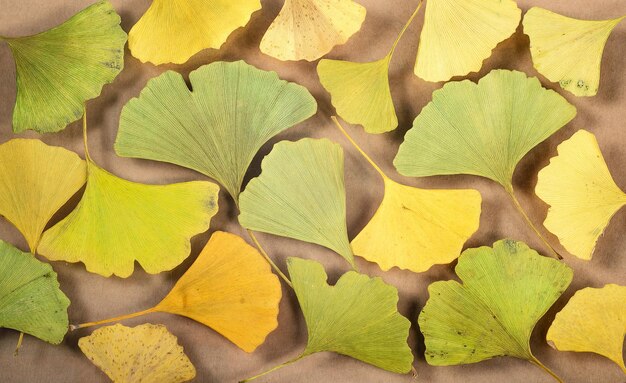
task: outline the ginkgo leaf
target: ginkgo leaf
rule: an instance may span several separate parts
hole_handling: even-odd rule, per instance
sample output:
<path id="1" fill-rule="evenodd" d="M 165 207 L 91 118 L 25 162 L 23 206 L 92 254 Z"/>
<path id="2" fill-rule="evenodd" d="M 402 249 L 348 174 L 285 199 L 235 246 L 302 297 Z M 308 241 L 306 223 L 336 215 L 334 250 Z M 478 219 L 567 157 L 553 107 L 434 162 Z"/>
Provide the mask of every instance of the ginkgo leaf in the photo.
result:
<path id="1" fill-rule="evenodd" d="M 623 357 L 623 346 L 626 333 L 626 287 L 613 284 L 609 284 L 601 288 L 587 288 L 577 291 L 567 304 L 556 316 L 547 334 L 547 340 L 558 349 L 564 351 L 593 352 L 604 356 L 617 363 L 626 375 L 626 368 Z"/>
<path id="2" fill-rule="evenodd" d="M 339 145 L 325 139 L 314 139 L 306 138 L 295 142 L 283 141 L 276 144 L 270 154 L 262 160 L 262 174 L 249 182 L 241 196 L 239 221 L 243 227 L 251 230 L 264 232 L 317 244 L 335 251 L 355 267 L 352 250 L 348 240 L 346 217 L 346 203 L 344 179 L 343 152 Z"/>
<path id="3" fill-rule="evenodd" d="M 462 282 L 452 281 L 433 282 L 428 289 L 430 297 L 418 318 L 420 329 L 424 335 L 426 348 L 425 357 L 428 364 L 440 366 L 475 363 L 498 356 L 509 356 L 527 360 L 554 375 L 533 356 L 529 343 L 531 334 L 537 322 L 569 286 L 573 276 L 572 270 L 561 262 L 540 255 L 523 243 L 509 240 L 495 242 L 493 248 L 487 247 L 468 249 L 460 257 L 455 270 Z"/>
<path id="4" fill-rule="evenodd" d="M 485 59 L 489 57 L 496 45 L 513 34 L 518 27 L 521 16 L 521 11 L 514 0 L 439 0 L 426 2 L 424 26 L 421 33 L 415 69 L 415 74 L 424 80 L 436 82 L 449 80 L 453 77 L 479 71 Z"/>
<path id="5" fill-rule="evenodd" d="M 232 63 L 222 62 L 212 63 L 192 72 L 189 77 L 194 91 L 190 92 L 182 76 L 175 72 L 169 71 L 150 81 L 139 97 L 131 100 L 123 108 L 115 149 L 120 156 L 142 158 L 172 163 L 198 171 L 220 182 L 237 202 L 244 176 L 253 158 L 264 143 L 277 134 L 308 118 L 316 112 L 317 103 L 305 87 L 278 79 L 277 73 L 260 70 L 241 61 Z"/>
<path id="6" fill-rule="evenodd" d="M 13 131 L 20 132 L 29 129 L 42 133 L 59 131 L 82 116 L 85 101 L 97 97 L 104 85 L 113 81 L 123 67 L 124 46 L 127 36 L 120 26 L 120 17 L 108 1 L 99 1 L 75 15 L 64 23 L 50 30 L 31 36 L 16 38 L 0 38 L 7 42 L 12 51 L 16 64 L 17 86 L 17 96 L 13 116 Z"/>
<path id="7" fill-rule="evenodd" d="M 74 153 L 60 147 L 49 146 L 38 140 L 30 139 L 14 139 L 0 145 L 0 214 L 17 227 L 26 239 L 31 251 L 35 252 L 43 230 L 56 211 L 68 201 L 70 197 L 78 191 L 86 181 L 86 169 L 85 162 Z"/>
<path id="8" fill-rule="evenodd" d="M 283 61 L 291 60 L 295 61 L 300 60 L 314 61 L 331 51 L 334 46 L 343 44 L 354 34 L 359 31 L 366 15 L 366 9 L 352 0 L 286 0 L 277 18 L 272 23 L 261 41 L 260 48 L 263 53 Z"/>
<path id="9" fill-rule="evenodd" d="M 591 259 L 598 239 L 608 225 L 614 214 L 626 204 L 626 194 L 614 183 L 594 135 L 586 131 L 582 130 L 577 132 L 568 140 L 558 146 L 558 156 L 551 159 L 550 164 L 539 172 L 536 193 L 544 201 L 551 206 L 544 224 L 547 229 L 558 236 L 561 243 L 572 255 L 587 260 Z"/>
<path id="10" fill-rule="evenodd" d="M 382 278 L 372 278 L 351 270 L 339 278 L 334 287 L 327 284 L 327 274 L 318 262 L 291 257 L 287 261 L 289 271 L 298 300 L 307 324 L 308 340 L 306 348 L 299 357 L 261 374 L 243 381 L 249 381 L 315 353 L 328 351 L 345 355 L 386 370 L 397 373 L 407 373 L 412 369 L 413 356 L 407 342 L 411 322 L 397 312 L 398 294 L 396 288 L 383 282 Z"/>
<path id="11" fill-rule="evenodd" d="M 50 265 L 39 261 L 31 254 L 22 252 L 6 242 L 0 240 L 0 327 L 13 329 L 36 337 L 52 344 L 57 344 L 61 343 L 68 329 L 68 318 L 67 309 L 70 302 L 60 289 L 56 274 Z"/>
<path id="12" fill-rule="evenodd" d="M 384 194 L 383 199 L 375 214 L 362 231 L 352 240 L 351 245 L 355 254 L 376 263 L 385 271 L 395 267 L 420 272 L 428 270 L 432 265 L 449 263 L 459 256 L 463 245 L 470 236 L 478 229 L 481 211 L 481 194 L 475 190 L 429 190 L 410 187 L 391 180 L 373 160 L 363 151 L 343 128 L 337 119 L 332 117 L 337 127 L 380 175 L 384 184 Z"/>
<path id="13" fill-rule="evenodd" d="M 146 12 L 134 26 L 129 33 L 129 49 L 134 56 L 143 62 L 150 62 L 157 65 L 167 63 L 182 64 L 195 54 L 207 48 L 219 48 L 234 30 L 247 24 L 253 12 L 261 9 L 260 0 L 188 0 L 184 1 L 154 0 Z"/>
<path id="14" fill-rule="evenodd" d="M 162 325 L 146 324 L 131 328 L 117 324 L 95 330 L 91 335 L 79 339 L 78 345 L 82 352 L 114 382 L 119 383 L 179 383 L 189 381 L 196 377 L 196 371 L 193 365 L 178 342 L 177 338 Z"/>
<path id="15" fill-rule="evenodd" d="M 245 351 L 253 352 L 277 326 L 278 307 L 282 293 L 280 283 L 258 251 L 236 235 L 223 232 L 215 232 L 194 263 L 179 280 L 167 296 L 153 308 L 135 313 L 101 321 L 87 323 L 71 327 L 75 329 L 108 323 L 155 312 L 163 312 L 185 316 L 212 328 Z"/>
<path id="16" fill-rule="evenodd" d="M 580 20 L 571 18 L 537 7 L 532 7 L 526 14 L 523 21 L 524 31 L 530 38 L 530 48 L 534 65 L 538 72 L 544 75 L 551 81 L 559 83 L 562 88 L 571 92 L 577 96 L 593 96 L 597 94 L 600 81 L 601 62 L 605 45 L 612 31 L 625 16 L 619 18 L 607 20 Z"/>
<path id="17" fill-rule="evenodd" d="M 173 269 L 190 255 L 190 237 L 208 230 L 211 218 L 216 214 L 219 187 L 211 182 L 197 181 L 166 185 L 144 185 L 119 178 L 98 166 L 87 157 L 87 185 L 83 196 L 75 210 L 62 220 L 44 233 L 38 249 L 39 253 L 49 259 L 84 263 L 88 271 L 108 277 L 113 274 L 125 278 L 133 273 L 136 260 L 146 272 L 154 274 Z"/>

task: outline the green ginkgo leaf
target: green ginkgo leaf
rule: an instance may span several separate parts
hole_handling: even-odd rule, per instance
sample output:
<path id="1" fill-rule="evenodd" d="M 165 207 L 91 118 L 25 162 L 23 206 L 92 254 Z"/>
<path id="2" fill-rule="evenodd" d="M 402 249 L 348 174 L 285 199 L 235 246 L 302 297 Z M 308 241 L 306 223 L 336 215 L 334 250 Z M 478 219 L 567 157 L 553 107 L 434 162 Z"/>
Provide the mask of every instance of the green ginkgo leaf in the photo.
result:
<path id="1" fill-rule="evenodd" d="M 86 167 L 85 162 L 72 152 L 60 147 L 49 146 L 38 140 L 32 139 L 14 139 L 0 145 L 0 214 L 13 224 L 22 233 L 28 244 L 31 252 L 35 253 L 41 236 L 47 223 L 52 217 L 84 184 L 86 180 Z"/>
<path id="2" fill-rule="evenodd" d="M 426 348 L 425 355 L 427 363 L 438 366 L 468 364 L 500 356 L 509 356 L 527 360 L 557 377 L 536 359 L 531 350 L 529 342 L 533 329 L 538 321 L 569 286 L 573 276 L 572 270 L 561 262 L 541 256 L 525 244 L 511 240 L 502 240 L 495 243 L 493 248 L 487 247 L 468 249 L 460 257 L 455 270 L 462 282 L 450 281 L 440 281 L 431 284 L 428 289 L 430 297 L 419 317 L 420 330 L 424 334 Z"/>
<path id="3" fill-rule="evenodd" d="M 345 355 L 386 370 L 397 373 L 408 373 L 412 367 L 413 356 L 407 342 L 411 322 L 397 312 L 398 294 L 396 288 L 383 282 L 381 278 L 372 278 L 354 271 L 349 271 L 340 278 L 334 286 L 327 285 L 327 274 L 318 262 L 291 257 L 287 262 L 294 289 L 304 315 L 308 331 L 308 340 L 306 348 L 299 357 L 269 371 L 285 366 L 315 353 L 328 351 Z M 243 381 L 246 382 L 265 374 L 265 373 Z"/>
<path id="4" fill-rule="evenodd" d="M 60 289 L 56 274 L 50 265 L 39 261 L 31 254 L 22 252 L 6 242 L 0 240 L 0 327 L 14 329 L 33 336 L 53 344 L 61 343 L 68 329 L 68 318 L 67 309 L 70 302 Z"/>
<path id="5" fill-rule="evenodd" d="M 120 17 L 108 1 L 99 1 L 75 15 L 64 23 L 50 30 L 31 36 L 15 38 L 0 38 L 7 42 L 12 51 L 16 64 L 17 86 L 17 95 L 13 118 L 13 131 L 20 132 L 29 129 L 42 133 L 59 131 L 82 116 L 85 101 L 97 97 L 104 85 L 113 81 L 123 67 L 124 47 L 128 35 L 120 27 Z"/>
<path id="6" fill-rule="evenodd" d="M 346 204 L 343 161 L 343 152 L 340 146 L 325 139 L 321 140 L 306 138 L 296 142 L 282 141 L 275 145 L 271 153 L 265 157 L 262 163 L 262 172 L 260 176 L 250 181 L 240 198 L 240 211 L 239 222 L 245 228 L 300 240 L 321 245 L 333 250 L 343 257 L 354 267 L 353 253 L 348 239 L 346 219 Z"/>
<path id="7" fill-rule="evenodd" d="M 502 185 L 528 223 L 542 240 L 549 245 L 525 214 L 515 196 L 512 180 L 517 163 L 531 150 L 574 118 L 577 109 L 556 92 L 543 88 L 537 78 L 529 78 L 522 72 L 495 69 L 476 84 L 468 80 L 448 83 L 441 89 L 433 93 L 433 99 L 414 121 L 413 128 L 408 131 L 394 161 L 395 168 L 403 175 L 418 177 L 438 175 L 467 174 L 486 177 Z"/>
<path id="8" fill-rule="evenodd" d="M 260 70 L 242 61 L 232 63 L 218 62 L 204 66 L 190 73 L 191 92 L 180 74 L 170 71 L 150 81 L 139 97 L 131 100 L 122 110 L 119 130 L 115 145 L 116 152 L 122 156 L 148 159 L 172 163 L 198 171 L 219 181 L 237 202 L 244 176 L 253 158 L 263 144 L 278 133 L 312 116 L 316 112 L 317 104 L 305 87 L 278 79 L 277 73 Z"/>

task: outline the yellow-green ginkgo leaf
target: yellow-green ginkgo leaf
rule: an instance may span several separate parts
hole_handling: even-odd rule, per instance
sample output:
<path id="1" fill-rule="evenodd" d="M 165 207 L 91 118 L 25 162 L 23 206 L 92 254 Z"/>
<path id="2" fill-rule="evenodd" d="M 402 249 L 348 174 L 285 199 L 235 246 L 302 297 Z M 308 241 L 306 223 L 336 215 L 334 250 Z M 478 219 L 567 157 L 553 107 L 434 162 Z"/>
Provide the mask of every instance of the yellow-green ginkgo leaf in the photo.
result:
<path id="1" fill-rule="evenodd" d="M 352 0 L 286 0 L 277 18 L 272 23 L 261 41 L 260 48 L 263 53 L 283 61 L 290 60 L 294 61 L 301 60 L 314 61 L 331 51 L 334 46 L 343 44 L 360 29 L 366 15 L 366 9 Z"/>
<path id="2" fill-rule="evenodd" d="M 191 92 L 180 74 L 170 71 L 150 81 L 139 97 L 128 102 L 123 109 L 115 149 L 119 155 L 168 162 L 195 170 L 217 180 L 237 201 L 245 174 L 252 160 L 262 145 L 275 135 L 310 117 L 316 112 L 317 104 L 305 87 L 278 79 L 277 73 L 260 70 L 242 61 L 232 62 L 218 62 L 204 66 L 192 72 L 189 77 L 193 88 Z"/>
<path id="3" fill-rule="evenodd" d="M 530 48 L 534 65 L 538 72 L 544 75 L 551 81 L 559 83 L 562 88 L 571 92 L 577 96 L 593 96 L 597 94 L 600 82 L 601 62 L 605 45 L 612 31 L 621 20 L 626 16 L 608 20 L 580 20 L 571 18 L 537 7 L 532 7 L 526 14 L 523 21 L 524 31 L 530 38 Z"/>
<path id="4" fill-rule="evenodd" d="M 31 254 L 22 252 L 11 245 L 0 240 L 0 328 L 10 328 L 26 333 L 53 344 L 61 343 L 68 329 L 68 318 L 67 309 L 70 302 L 60 289 L 56 274 L 50 265 L 39 261 Z"/>
<path id="5" fill-rule="evenodd" d="M 426 7 L 424 25 L 421 33 L 415 69 L 415 74 L 422 79 L 435 82 L 448 80 L 455 76 L 459 76 L 480 70 L 485 59 L 489 57 L 496 45 L 510 36 L 514 33 L 519 24 L 521 12 L 514 0 L 439 0 L 426 2 Z"/>
<path id="6" fill-rule="evenodd" d="M 288 259 L 289 274 L 307 325 L 308 339 L 306 348 L 299 357 L 243 382 L 249 381 L 308 356 L 320 352 L 334 352 L 354 358 L 382 369 L 397 373 L 408 373 L 412 368 L 413 356 L 407 342 L 411 322 L 397 312 L 398 294 L 396 288 L 383 282 L 382 278 L 372 278 L 351 270 L 339 278 L 335 286 L 328 285 L 326 272 L 319 262 L 292 257 Z"/>
<path id="7" fill-rule="evenodd" d="M 568 140 L 558 146 L 558 156 L 551 159 L 550 164 L 539 172 L 536 193 L 541 199 L 551 206 L 544 224 L 548 230 L 557 235 L 562 245 L 573 255 L 586 260 L 591 259 L 597 241 L 616 212 L 626 204 L 626 194 L 614 183 L 594 135 L 586 131 L 582 130 L 577 132 Z"/>
<path id="8" fill-rule="evenodd" d="M 568 266 L 554 259 L 543 257 L 523 243 L 510 240 L 502 240 L 495 243 L 493 247 L 483 247 L 466 250 L 460 257 L 455 270 L 462 283 L 455 281 L 441 281 L 432 283 L 428 288 L 429 298 L 419 317 L 420 330 L 424 334 L 426 347 L 425 356 L 429 364 L 439 366 L 475 363 L 495 357 L 509 356 L 527 360 L 554 375 L 534 357 L 529 344 L 532 331 L 538 321 L 564 292 L 572 280 L 573 272 Z"/>
<path id="9" fill-rule="evenodd" d="M 567 304 L 556 316 L 547 334 L 547 340 L 556 348 L 563 351 L 592 352 L 602 355 L 617 363 L 626 375 L 626 368 L 623 357 L 623 346 L 626 333 L 626 287 L 613 284 L 609 284 L 601 288 L 587 288 L 577 291 Z"/>
<path id="10" fill-rule="evenodd" d="M 178 342 L 177 338 L 162 325 L 146 324 L 131 328 L 117 324 L 112 326 L 97 329 L 91 335 L 79 339 L 78 344 L 81 351 L 115 383 L 180 383 L 192 380 L 196 375 L 196 371 L 193 365 Z"/>
<path id="11" fill-rule="evenodd" d="M 354 267 L 353 253 L 349 243 L 346 220 L 346 201 L 344 179 L 343 152 L 340 146 L 326 139 L 314 139 L 306 138 L 296 142 L 284 141 L 278 143 L 262 162 L 262 172 L 260 176 L 250 181 L 241 195 L 239 222 L 245 228 L 300 240 L 325 246 L 341 255 Z"/>
<path id="12" fill-rule="evenodd" d="M 129 49 L 134 56 L 143 62 L 150 62 L 154 64 L 174 63 L 181 64 L 200 51 L 209 48 L 219 48 L 234 30 L 245 25 L 250 20 L 251 14 L 261 8 L 260 0 L 188 0 L 182 1 L 160 0 L 154 0 L 146 12 L 134 26 L 129 33 Z"/>
<path id="13" fill-rule="evenodd" d="M 15 139 L 0 145 L 0 214 L 17 227 L 27 241 L 31 252 L 35 253 L 43 230 L 56 211 L 68 201 L 70 197 L 78 191 L 86 181 L 86 163 L 74 153 L 59 147 L 49 146 L 38 140 L 30 139 Z"/>
<path id="14" fill-rule="evenodd" d="M 272 273 L 268 264 L 256 249 L 247 244 L 243 239 L 233 234 L 222 232 L 215 232 L 194 263 L 179 280 L 170 292 L 162 301 L 152 308 L 124 316 L 72 326 L 75 329 L 108 323 L 156 312 L 163 312 L 185 316 L 214 329 L 246 352 L 252 352 L 263 343 L 268 334 L 276 328 L 279 305 L 282 293 L 280 284 L 276 276 Z"/>
<path id="15" fill-rule="evenodd" d="M 87 185 L 83 196 L 75 210 L 62 220 L 44 233 L 38 249 L 40 254 L 50 259 L 84 263 L 88 271 L 108 277 L 113 274 L 125 278 L 133 273 L 136 260 L 146 272 L 154 274 L 173 269 L 190 255 L 190 238 L 207 230 L 218 209 L 217 203 L 219 187 L 211 182 L 197 181 L 166 185 L 146 185 L 119 178 L 96 165 L 87 155 Z"/>
<path id="16" fill-rule="evenodd" d="M 15 59 L 17 80 L 17 96 L 13 116 L 13 131 L 20 132 L 29 129 L 42 133 L 59 131 L 82 116 L 85 101 L 97 97 L 104 85 L 113 81 L 123 67 L 124 46 L 127 36 L 120 26 L 120 17 L 108 1 L 99 1 L 75 15 L 64 23 L 50 30 L 31 36 L 16 38 L 0 38 L 8 43 Z"/>

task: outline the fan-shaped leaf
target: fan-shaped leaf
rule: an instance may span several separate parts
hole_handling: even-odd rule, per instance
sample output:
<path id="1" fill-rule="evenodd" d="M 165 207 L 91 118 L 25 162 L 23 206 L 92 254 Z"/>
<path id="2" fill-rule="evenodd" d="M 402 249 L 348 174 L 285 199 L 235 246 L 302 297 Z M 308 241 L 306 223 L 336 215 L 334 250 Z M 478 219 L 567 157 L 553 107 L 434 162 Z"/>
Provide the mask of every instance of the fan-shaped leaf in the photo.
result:
<path id="1" fill-rule="evenodd" d="M 269 28 L 261 41 L 260 48 L 263 53 L 281 60 L 301 60 L 314 61 L 331 51 L 334 46 L 343 44 L 360 29 L 366 15 L 366 9 L 352 0 L 285 0 L 283 7 L 278 15 Z"/>
<path id="2" fill-rule="evenodd" d="M 219 181 L 237 202 L 244 176 L 253 158 L 262 145 L 278 133 L 306 119 L 315 113 L 317 105 L 315 100 L 304 87 L 280 80 L 276 73 L 263 71 L 241 61 L 233 63 L 219 62 L 204 66 L 189 75 L 194 91 L 190 93 L 181 74 L 169 71 L 150 81 L 139 97 L 130 101 L 123 109 L 115 148 L 118 155 L 168 162 L 195 170 Z"/>
<path id="3" fill-rule="evenodd" d="M 182 64 L 195 54 L 206 48 L 219 48 L 234 30 L 245 25 L 249 21 L 251 14 L 261 8 L 260 0 L 190 0 L 182 1 L 160 0 L 153 0 L 152 4 L 138 22 L 134 25 L 129 34 L 129 47 L 132 54 L 143 62 L 151 62 L 155 64 L 173 63 Z"/>
<path id="4" fill-rule="evenodd" d="M 38 140 L 24 139 L 15 139 L 0 145 L 0 214 L 16 226 L 24 236 L 32 252 L 35 252 L 43 230 L 56 211 L 68 201 L 70 197 L 78 191 L 86 181 L 86 169 L 85 162 L 74 153 L 62 148 L 49 146 Z"/>
<path id="5" fill-rule="evenodd" d="M 554 157 L 548 166 L 540 171 L 536 188 L 537 195 L 551 206 L 544 224 L 546 228 L 558 236 L 563 246 L 572 254 L 582 259 L 591 259 L 597 241 L 616 212 L 626 204 L 626 195 L 614 182 L 595 138 L 592 133 L 582 130 L 576 133 L 568 140 L 558 146 L 558 156 Z"/>
<path id="6" fill-rule="evenodd" d="M 84 102 L 99 95 L 103 86 L 113 80 L 123 68 L 124 45 L 126 41 L 126 35 L 119 25 L 121 19 L 108 1 L 99 1 L 80 12 L 59 26 L 44 32 L 32 36 L 16 38 L 3 38 L 9 45 L 15 58 L 17 79 L 17 97 L 13 117 L 13 131 L 20 132 L 29 129 L 42 133 L 59 131 L 82 116 Z"/>
<path id="7" fill-rule="evenodd" d="M 605 356 L 619 365 L 626 375 L 626 366 L 622 355 L 624 340 L 626 333 L 626 287 L 612 284 L 599 289 L 587 288 L 580 290 L 573 296 L 565 307 L 558 313 L 547 334 L 547 340 L 558 349 L 565 351 L 592 352 Z"/>
<path id="8" fill-rule="evenodd" d="M 559 261 L 541 256 L 523 243 L 509 240 L 495 242 L 493 248 L 487 247 L 466 250 L 459 259 L 456 271 L 463 284 L 453 281 L 441 281 L 431 284 L 428 289 L 430 297 L 419 317 L 419 326 L 425 338 L 426 349 L 425 354 L 427 362 L 432 365 L 453 365 L 473 363 L 499 356 L 510 356 L 527 360 L 545 369 L 532 354 L 529 343 L 530 337 L 536 323 L 562 294 L 571 282 L 573 274 L 571 269 Z"/>
<path id="9" fill-rule="evenodd" d="M 596 96 L 599 86 L 602 55 L 609 36 L 617 24 L 626 17 L 607 20 L 580 20 L 566 17 L 539 7 L 533 7 L 525 14 L 523 23 L 525 32 L 530 38 L 530 47 L 534 65 L 538 72 L 546 76 L 550 81 L 557 82 L 565 89 L 578 96 Z"/>
<path id="10" fill-rule="evenodd" d="M 169 332 L 165 326 L 161 325 L 145 324 L 132 328 L 117 324 L 112 326 L 97 329 L 89 336 L 79 339 L 78 344 L 83 353 L 114 382 L 125 383 L 179 383 L 192 380 L 196 375 L 195 368 L 178 343 L 176 337 Z"/>
<path id="11" fill-rule="evenodd" d="M 417 76 L 428 81 L 447 81 L 453 77 L 479 71 L 484 60 L 489 57 L 496 45 L 510 36 L 514 33 L 520 21 L 521 11 L 514 0 L 438 0 L 426 2 L 425 20 L 420 39 L 415 70 Z"/>
<path id="12" fill-rule="evenodd" d="M 239 221 L 245 228 L 300 240 L 325 246 L 341 255 L 354 267 L 354 261 L 347 234 L 343 157 L 343 152 L 340 146 L 325 139 L 319 140 L 306 138 L 296 142 L 282 141 L 275 145 L 272 151 L 262 162 L 262 174 L 249 182 L 245 190 L 241 195 Z"/>
<path id="13" fill-rule="evenodd" d="M 39 261 L 30 254 L 22 252 L 11 245 L 0 240 L 0 327 L 14 329 L 31 335 L 53 344 L 61 343 L 68 329 L 68 321 L 67 308 L 70 302 L 60 289 L 56 274 L 50 265 Z"/>

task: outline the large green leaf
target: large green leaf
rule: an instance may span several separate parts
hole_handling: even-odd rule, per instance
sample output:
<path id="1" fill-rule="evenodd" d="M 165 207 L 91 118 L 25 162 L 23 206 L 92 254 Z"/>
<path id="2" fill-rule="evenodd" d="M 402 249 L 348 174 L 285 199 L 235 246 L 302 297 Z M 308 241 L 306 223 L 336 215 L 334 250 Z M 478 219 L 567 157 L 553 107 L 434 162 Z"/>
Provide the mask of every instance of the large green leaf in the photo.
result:
<path id="1" fill-rule="evenodd" d="M 314 139 L 306 138 L 296 142 L 283 141 L 275 145 L 272 151 L 262 162 L 262 174 L 249 182 L 240 199 L 240 224 L 246 228 L 318 244 L 334 250 L 354 266 L 353 252 L 350 246 L 347 232 L 343 158 L 343 152 L 340 146 L 325 139 Z"/>
<path id="2" fill-rule="evenodd" d="M 510 356 L 527 360 L 545 369 L 532 353 L 529 343 L 532 331 L 537 322 L 569 286 L 573 276 L 572 269 L 560 262 L 540 255 L 523 243 L 510 240 L 502 240 L 495 243 L 493 248 L 487 247 L 468 249 L 460 257 L 455 270 L 462 282 L 450 281 L 441 281 L 431 284 L 428 289 L 430 297 L 419 317 L 419 326 L 425 338 L 426 349 L 425 354 L 427 362 L 432 365 L 453 365 L 473 363 L 499 356 Z"/>
<path id="3" fill-rule="evenodd" d="M 13 130 L 18 133 L 31 128 L 41 133 L 59 131 L 82 116 L 85 101 L 97 97 L 104 85 L 111 82 L 123 68 L 124 46 L 127 36 L 120 26 L 120 17 L 108 1 L 99 1 L 78 13 L 64 23 L 50 30 L 31 36 L 16 38 L 3 38 L 9 45 L 15 58 L 17 79 L 17 97 L 13 117 Z"/>
<path id="4" fill-rule="evenodd" d="M 0 240 L 0 327 L 14 329 L 34 336 L 52 344 L 57 344 L 61 343 L 68 329 L 68 321 L 67 308 L 70 302 L 60 289 L 56 274 L 50 265 L 39 261 L 30 254 L 22 252 L 6 242 Z"/>
<path id="5" fill-rule="evenodd" d="M 139 97 L 130 101 L 123 109 L 115 148 L 118 155 L 168 162 L 195 170 L 219 181 L 237 202 L 244 176 L 253 158 L 263 144 L 280 132 L 306 119 L 315 113 L 317 105 L 315 100 L 304 87 L 278 79 L 277 73 L 260 70 L 242 61 L 232 63 L 218 62 L 204 66 L 192 72 L 189 77 L 193 88 L 191 93 L 180 73 L 169 71 L 150 81 Z"/>

